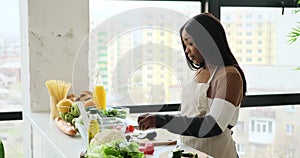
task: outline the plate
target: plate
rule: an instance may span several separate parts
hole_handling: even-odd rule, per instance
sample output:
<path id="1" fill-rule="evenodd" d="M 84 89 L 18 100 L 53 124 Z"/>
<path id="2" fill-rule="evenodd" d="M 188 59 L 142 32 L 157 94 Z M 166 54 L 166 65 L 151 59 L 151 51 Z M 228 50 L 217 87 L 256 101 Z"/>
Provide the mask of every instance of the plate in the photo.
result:
<path id="1" fill-rule="evenodd" d="M 208 158 L 210 157 L 206 154 L 200 151 L 194 149 L 190 149 L 188 150 L 183 150 L 186 152 L 196 153 L 198 154 L 198 158 Z M 159 155 L 159 158 L 172 158 L 172 150 L 167 151 L 163 152 Z M 183 156 L 182 158 L 184 158 Z"/>

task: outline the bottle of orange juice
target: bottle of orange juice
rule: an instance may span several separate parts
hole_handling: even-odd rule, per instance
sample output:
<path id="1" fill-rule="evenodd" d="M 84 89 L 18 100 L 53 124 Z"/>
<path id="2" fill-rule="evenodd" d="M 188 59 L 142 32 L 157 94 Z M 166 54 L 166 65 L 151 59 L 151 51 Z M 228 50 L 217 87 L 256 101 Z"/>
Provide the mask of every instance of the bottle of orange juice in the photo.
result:
<path id="1" fill-rule="evenodd" d="M 96 81 L 94 87 L 93 96 L 93 100 L 97 105 L 97 109 L 107 110 L 106 109 L 106 93 L 105 88 L 102 81 L 102 76 L 100 72 L 98 72 L 98 74 L 96 76 Z"/>

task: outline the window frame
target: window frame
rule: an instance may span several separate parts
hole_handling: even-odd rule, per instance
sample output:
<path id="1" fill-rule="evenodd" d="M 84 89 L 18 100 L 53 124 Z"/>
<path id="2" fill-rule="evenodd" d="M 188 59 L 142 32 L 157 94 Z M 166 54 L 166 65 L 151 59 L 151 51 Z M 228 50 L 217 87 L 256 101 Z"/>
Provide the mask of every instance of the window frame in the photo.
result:
<path id="1" fill-rule="evenodd" d="M 254 107 L 260 107 L 281 106 L 288 106 L 296 104 L 300 104 L 300 93 L 290 93 L 286 94 L 273 94 L 253 95 L 246 95 L 241 104 L 241 108 Z M 161 112 L 172 111 L 176 111 L 180 110 L 180 105 L 179 103 L 177 104 L 173 104 L 149 105 L 145 105 L 123 106 L 129 108 L 131 113 L 154 112 Z"/>
<path id="2" fill-rule="evenodd" d="M 278 7 L 283 8 L 283 12 L 284 10 L 284 8 L 296 8 L 300 6 L 297 2 L 296 0 L 241 0 L 208 0 L 208 5 L 209 3 L 208 10 L 209 12 L 213 14 L 220 19 L 220 11 L 221 7 Z"/>
<path id="3" fill-rule="evenodd" d="M 23 119 L 22 115 L 22 111 L 14 111 L 12 112 L 0 112 L 0 121 L 8 121 L 17 120 L 21 120 Z"/>

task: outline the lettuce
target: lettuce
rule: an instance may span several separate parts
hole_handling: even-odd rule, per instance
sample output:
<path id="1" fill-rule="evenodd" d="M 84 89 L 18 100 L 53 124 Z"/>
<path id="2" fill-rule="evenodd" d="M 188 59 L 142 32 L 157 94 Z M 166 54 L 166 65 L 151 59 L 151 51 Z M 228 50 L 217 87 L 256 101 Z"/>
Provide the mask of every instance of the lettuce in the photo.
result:
<path id="1" fill-rule="evenodd" d="M 88 147 L 86 155 L 87 158 L 100 158 L 98 157 L 105 158 L 143 158 L 144 156 L 144 154 L 143 153 L 139 151 L 139 147 L 137 143 L 133 142 L 127 142 L 124 140 L 116 140 L 111 142 L 100 145 L 92 145 L 92 144 Z"/>

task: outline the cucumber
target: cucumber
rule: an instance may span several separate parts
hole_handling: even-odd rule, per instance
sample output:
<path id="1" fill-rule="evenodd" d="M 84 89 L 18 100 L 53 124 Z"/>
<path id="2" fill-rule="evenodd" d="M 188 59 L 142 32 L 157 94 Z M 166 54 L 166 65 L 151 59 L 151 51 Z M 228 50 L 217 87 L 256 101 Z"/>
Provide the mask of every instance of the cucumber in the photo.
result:
<path id="1" fill-rule="evenodd" d="M 0 158 L 5 158 L 4 147 L 4 146 L 1 139 L 0 140 Z"/>
<path id="2" fill-rule="evenodd" d="M 172 158 L 181 158 L 182 154 L 184 151 L 181 147 L 177 147 L 172 151 L 173 155 L 172 153 Z"/>
<path id="3" fill-rule="evenodd" d="M 198 158 L 198 155 L 193 153 L 187 152 L 183 152 L 181 156 L 183 157 L 194 158 Z"/>

